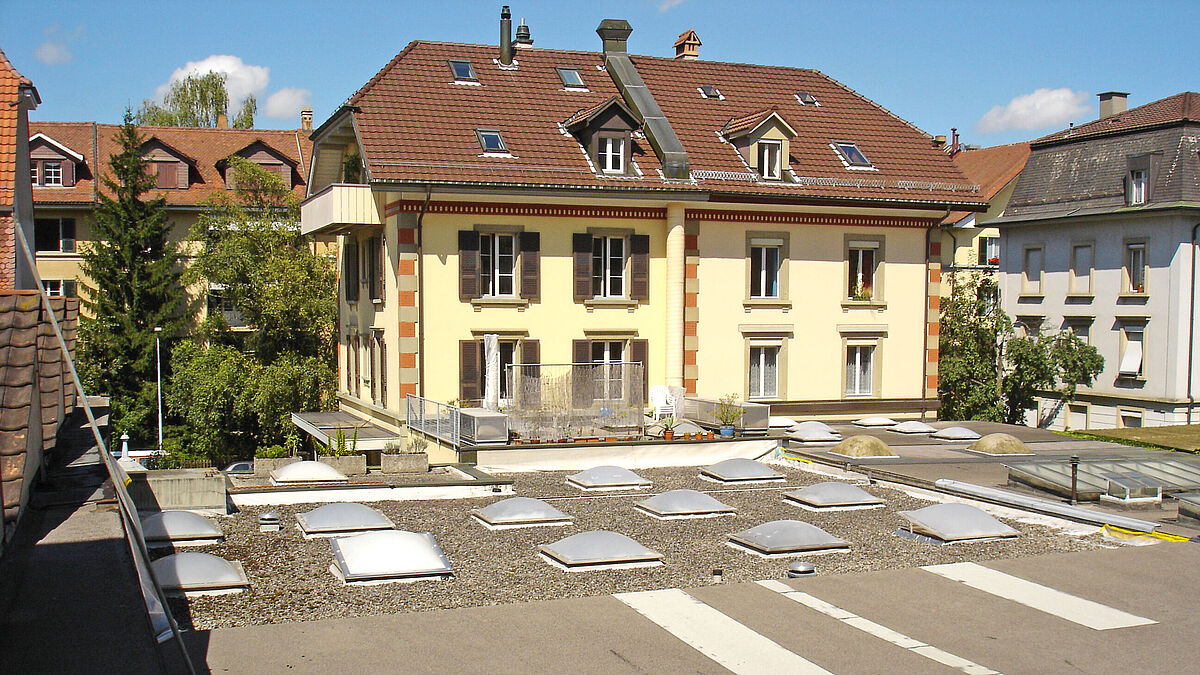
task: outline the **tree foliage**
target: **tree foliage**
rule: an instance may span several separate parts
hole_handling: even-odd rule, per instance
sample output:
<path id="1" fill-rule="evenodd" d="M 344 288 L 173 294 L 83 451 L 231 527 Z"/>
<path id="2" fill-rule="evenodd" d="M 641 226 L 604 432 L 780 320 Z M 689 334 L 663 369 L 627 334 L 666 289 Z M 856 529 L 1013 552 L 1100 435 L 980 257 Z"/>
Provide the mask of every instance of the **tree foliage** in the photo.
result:
<path id="1" fill-rule="evenodd" d="M 230 102 L 227 90 L 227 76 L 221 73 L 211 71 L 204 74 L 192 74 L 171 83 L 161 105 L 150 99 L 144 101 L 136 116 L 137 124 L 161 126 L 216 127 L 219 115 L 227 115 Z M 243 101 L 238 113 L 232 120 L 233 128 L 253 128 L 258 106 L 254 95 L 248 95 Z"/>
<path id="2" fill-rule="evenodd" d="M 1022 335 L 1016 333 L 1012 323 L 998 307 L 995 283 L 989 279 L 973 278 L 955 282 L 950 299 L 943 301 L 939 350 L 939 393 L 941 400 L 941 415 L 944 419 L 985 420 L 1024 425 L 1027 409 L 1036 409 L 1038 395 L 1052 391 L 1063 405 L 1074 400 L 1078 385 L 1089 386 L 1103 368 L 1103 359 L 1095 348 L 1083 342 L 1071 331 L 1042 332 L 1038 330 Z"/>
<path id="3" fill-rule="evenodd" d="M 190 236 L 199 243 L 199 254 L 184 279 L 189 282 L 223 287 L 221 292 L 237 309 L 249 330 L 231 330 L 219 312 L 209 314 L 196 340 L 183 341 L 171 354 L 175 369 L 167 401 L 172 412 L 184 421 L 189 452 L 201 452 L 217 463 L 254 455 L 257 448 L 298 442 L 290 417 L 292 412 L 328 409 L 333 404 L 336 385 L 334 362 L 336 315 L 336 277 L 331 261 L 314 253 L 298 228 L 299 205 L 295 197 L 279 177 L 237 156 L 230 158 L 227 169 L 235 189 L 210 201 Z"/>
<path id="4" fill-rule="evenodd" d="M 89 314 L 81 319 L 79 352 L 82 374 L 89 388 L 111 396 L 115 428 L 141 442 L 150 438 L 155 427 L 156 390 L 155 327 L 162 327 L 164 339 L 178 335 L 188 320 L 186 297 L 181 283 L 177 244 L 168 239 L 170 228 L 163 198 L 145 199 L 147 193 L 155 187 L 155 177 L 148 175 L 142 151 L 143 141 L 132 121 L 132 114 L 128 110 L 117 138 L 121 150 L 108 159 L 109 170 L 103 177 L 90 246 L 81 248 L 81 266 L 90 281 L 83 286 L 83 302 Z"/>

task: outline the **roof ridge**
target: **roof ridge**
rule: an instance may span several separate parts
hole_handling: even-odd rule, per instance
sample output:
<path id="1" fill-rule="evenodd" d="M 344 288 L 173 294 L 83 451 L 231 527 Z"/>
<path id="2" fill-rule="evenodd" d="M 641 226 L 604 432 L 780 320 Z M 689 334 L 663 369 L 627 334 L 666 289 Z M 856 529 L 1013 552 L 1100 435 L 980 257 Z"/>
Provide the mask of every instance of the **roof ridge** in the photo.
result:
<path id="1" fill-rule="evenodd" d="M 889 109 L 881 105 L 833 77 L 822 72 L 814 70 L 814 72 L 846 90 L 866 103 L 877 108 L 881 111 L 926 137 L 928 139 L 933 139 L 932 135 L 916 126 L 916 125 L 893 112 Z"/>

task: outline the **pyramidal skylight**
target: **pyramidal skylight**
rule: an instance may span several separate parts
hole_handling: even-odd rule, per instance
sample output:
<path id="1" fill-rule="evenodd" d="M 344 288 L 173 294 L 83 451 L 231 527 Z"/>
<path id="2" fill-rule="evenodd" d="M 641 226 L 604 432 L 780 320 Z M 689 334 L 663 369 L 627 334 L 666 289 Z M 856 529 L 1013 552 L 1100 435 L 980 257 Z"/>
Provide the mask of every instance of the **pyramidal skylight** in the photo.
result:
<path id="1" fill-rule="evenodd" d="M 346 537 L 331 539 L 335 561 L 330 569 L 333 574 L 346 583 L 367 585 L 385 583 L 449 578 L 453 573 L 452 566 L 431 533 L 393 530 L 383 530 Z"/>
<path id="2" fill-rule="evenodd" d="M 781 473 L 752 459 L 742 458 L 731 458 L 702 469 L 701 473 L 703 477 L 723 483 L 772 482 L 785 481 L 786 477 Z"/>
<path id="3" fill-rule="evenodd" d="M 652 481 L 644 478 L 629 470 L 618 466 L 606 465 L 592 468 L 567 477 L 567 483 L 578 488 L 591 491 L 597 491 L 631 489 L 644 489 L 652 485 Z"/>
<path id="4" fill-rule="evenodd" d="M 914 510 L 897 512 L 909 523 L 907 527 L 909 532 L 928 536 L 940 541 L 950 543 L 987 540 L 1016 537 L 1021 533 L 1011 528 L 977 507 L 960 503 L 941 503 Z"/>
<path id="5" fill-rule="evenodd" d="M 480 522 L 490 529 L 505 529 L 544 526 L 563 526 L 572 524 L 572 518 L 543 500 L 526 497 L 511 497 L 472 511 L 472 515 Z"/>
<path id="6" fill-rule="evenodd" d="M 212 521 L 198 514 L 186 511 L 166 511 L 146 516 L 141 523 L 144 538 L 148 546 L 195 546 L 219 543 L 223 538 L 222 530 Z"/>
<path id="7" fill-rule="evenodd" d="M 164 591 L 170 594 L 180 594 L 190 597 L 202 595 L 216 595 L 242 592 L 250 585 L 241 563 L 228 561 L 215 555 L 197 552 L 184 552 L 166 556 L 151 563 L 151 569 Z"/>
<path id="8" fill-rule="evenodd" d="M 883 506 L 885 500 L 875 496 L 856 486 L 840 482 L 833 481 L 820 483 L 789 492 L 783 494 L 784 501 L 812 511 L 826 511 L 879 508 Z"/>
<path id="9" fill-rule="evenodd" d="M 582 571 L 602 569 L 619 569 L 656 566 L 662 565 L 660 553 L 651 550 L 625 535 L 613 531 L 595 530 L 576 534 L 540 547 L 541 556 L 550 564 L 569 571 Z"/>
<path id="10" fill-rule="evenodd" d="M 795 520 L 776 520 L 730 535 L 729 544 L 734 548 L 766 557 L 783 557 L 800 554 L 815 555 L 843 551 L 849 548 L 849 542 L 834 536 L 811 524 Z"/>
<path id="11" fill-rule="evenodd" d="M 350 502 L 337 502 L 324 505 L 305 513 L 296 514 L 297 523 L 306 538 L 331 537 L 344 536 L 370 530 L 378 530 L 393 529 L 394 523 L 379 511 L 361 504 Z"/>
<path id="12" fill-rule="evenodd" d="M 658 519 L 676 519 L 707 518 L 734 514 L 736 509 L 702 492 L 686 489 L 668 491 L 635 503 L 635 508 Z"/>

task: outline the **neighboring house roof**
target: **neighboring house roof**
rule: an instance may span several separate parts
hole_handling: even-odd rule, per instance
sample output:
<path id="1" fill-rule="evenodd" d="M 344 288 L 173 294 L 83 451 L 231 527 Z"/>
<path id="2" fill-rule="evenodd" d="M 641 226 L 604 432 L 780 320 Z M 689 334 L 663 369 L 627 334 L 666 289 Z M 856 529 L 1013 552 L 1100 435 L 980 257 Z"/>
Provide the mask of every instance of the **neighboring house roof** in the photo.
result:
<path id="1" fill-rule="evenodd" d="M 1104 134 L 1125 132 L 1155 125 L 1186 121 L 1200 121 L 1200 93 L 1192 92 L 1181 93 L 1112 115 L 1057 132 L 1032 141 L 1035 148 L 1045 144 L 1066 141 L 1074 141 Z"/>
<path id="2" fill-rule="evenodd" d="M 517 51 L 518 69 L 496 68 L 497 47 L 434 42 L 412 42 L 348 100 L 371 181 L 382 182 L 589 188 L 643 191 L 666 190 L 759 195 L 800 200 L 843 199 L 962 205 L 983 203 L 976 189 L 925 133 L 834 80 L 814 70 L 639 56 L 630 57 L 687 152 L 694 181 L 663 180 L 659 158 L 651 150 L 634 156 L 642 178 L 604 176 L 593 172 L 576 139 L 562 132 L 560 123 L 621 93 L 606 71 L 602 53 L 540 49 Z M 748 171 L 737 150 L 719 135 L 726 122 L 765 110 L 777 110 L 800 134 L 790 142 L 792 168 L 801 182 L 761 182 Z M 874 163 L 874 171 L 847 171 L 830 143 L 854 141 Z M 483 157 L 475 129 L 495 129 L 502 133 L 512 158 Z M 470 60 L 478 77 L 478 84 L 455 83 L 447 60 Z M 555 67 L 575 68 L 584 77 L 587 91 L 565 90 Z M 725 99 L 704 99 L 696 88 L 706 84 L 718 85 Z M 794 97 L 797 90 L 815 94 L 821 106 L 804 106 Z"/>
<path id="3" fill-rule="evenodd" d="M 0 208 L 5 209 L 13 205 L 16 138 L 16 131 L 18 115 L 18 109 L 13 105 L 19 98 L 19 88 L 23 85 L 31 85 L 30 81 L 21 75 L 12 65 L 0 50 Z"/>
<path id="4" fill-rule="evenodd" d="M 1006 186 L 1019 175 L 1026 164 L 1030 153 L 1030 145 L 1027 141 L 984 148 L 963 150 L 953 156 L 954 163 L 962 171 L 969 181 L 979 184 L 981 197 L 990 202 Z M 972 214 L 966 211 L 957 211 L 950 214 L 942 221 L 946 224 L 955 224 Z"/>
<path id="5" fill-rule="evenodd" d="M 293 192 L 301 198 L 305 195 L 308 167 L 311 160 L 311 143 L 304 132 L 297 130 L 231 129 L 138 126 L 138 130 L 147 142 L 156 141 L 174 151 L 183 159 L 192 163 L 193 173 L 188 189 L 151 190 L 166 197 L 168 206 L 193 207 L 201 205 L 214 195 L 225 193 L 226 185 L 223 175 L 224 159 L 260 142 L 295 167 Z M 34 187 L 34 202 L 39 206 L 91 204 L 96 200 L 96 190 L 102 188 L 102 178 L 108 171 L 108 158 L 120 150 L 118 136 L 120 125 L 100 124 L 89 122 L 42 122 L 30 121 L 31 135 L 42 133 L 83 156 L 86 172 L 77 170 L 74 187 Z"/>

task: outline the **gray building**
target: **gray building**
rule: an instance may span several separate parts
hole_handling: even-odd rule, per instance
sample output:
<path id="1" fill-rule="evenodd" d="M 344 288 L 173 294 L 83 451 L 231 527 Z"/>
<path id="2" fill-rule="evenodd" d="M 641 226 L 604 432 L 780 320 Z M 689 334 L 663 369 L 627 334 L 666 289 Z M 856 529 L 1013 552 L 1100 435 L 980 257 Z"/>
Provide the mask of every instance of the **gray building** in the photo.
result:
<path id="1" fill-rule="evenodd" d="M 1200 336 L 1195 335 L 1197 230 L 1200 226 L 1200 93 L 1185 92 L 1128 110 L 1124 92 L 1100 93 L 1100 119 L 1035 140 L 1003 217 L 994 223 L 1001 227 L 1000 283 L 1002 307 L 1023 330 L 1072 330 L 1098 349 L 1106 364 L 1092 387 L 1080 388 L 1076 402 L 1065 406 L 1053 396 L 1044 396 L 1026 421 L 1053 428 L 1111 428 L 1200 422 L 1194 399 L 1200 389 Z"/>

